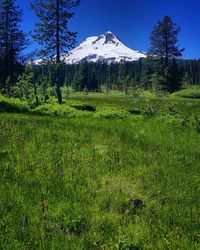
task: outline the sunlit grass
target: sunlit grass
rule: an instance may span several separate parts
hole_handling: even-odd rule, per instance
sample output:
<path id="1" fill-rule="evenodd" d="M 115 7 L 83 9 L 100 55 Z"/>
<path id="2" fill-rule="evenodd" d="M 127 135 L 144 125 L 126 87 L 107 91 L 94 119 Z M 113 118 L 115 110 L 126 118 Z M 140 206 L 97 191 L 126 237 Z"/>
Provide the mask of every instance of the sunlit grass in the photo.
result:
<path id="1" fill-rule="evenodd" d="M 78 110 L 75 117 L 63 116 L 45 116 L 30 114 L 24 114 L 0 113 L 0 163 L 1 167 L 0 178 L 0 212 L 1 216 L 0 225 L 0 245 L 2 249 L 199 249 L 199 208 L 200 202 L 199 185 L 200 135 L 195 126 L 189 126 L 185 117 L 199 108 L 196 103 L 188 102 L 186 107 L 182 104 L 187 102 L 168 100 L 159 100 L 159 104 L 154 102 L 147 106 L 148 100 L 134 100 L 129 97 L 100 98 L 89 95 L 83 98 L 72 97 L 63 104 L 69 106 L 75 103 L 88 103 L 96 107 L 96 111 L 86 116 L 78 115 L 85 111 Z M 146 107 L 145 111 L 141 115 L 127 112 L 131 109 L 138 109 Z M 152 114 L 148 109 L 155 105 L 159 111 L 157 115 Z M 120 116 L 105 116 L 119 109 L 118 115 L 124 110 L 124 114 Z M 168 109 L 170 114 L 163 115 Z M 102 116 L 96 115 L 102 111 Z M 178 116 L 184 112 L 183 117 Z M 170 109 L 166 106 L 175 107 Z"/>

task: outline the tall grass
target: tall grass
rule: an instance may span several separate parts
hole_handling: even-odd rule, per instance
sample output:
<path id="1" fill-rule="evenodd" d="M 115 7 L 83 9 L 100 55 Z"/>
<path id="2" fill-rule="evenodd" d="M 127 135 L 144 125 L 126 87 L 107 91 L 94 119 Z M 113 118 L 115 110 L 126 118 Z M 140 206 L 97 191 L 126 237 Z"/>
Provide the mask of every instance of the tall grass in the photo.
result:
<path id="1" fill-rule="evenodd" d="M 97 97 L 93 98 L 87 97 L 87 103 L 94 105 L 97 109 L 95 113 L 87 116 L 63 117 L 56 117 L 26 114 L 0 113 L 0 188 L 1 192 L 0 199 L 0 245 L 2 249 L 174 249 L 199 249 L 199 207 L 200 203 L 199 186 L 200 135 L 194 127 L 184 125 L 176 119 L 171 123 L 168 116 L 163 120 L 164 107 L 168 103 L 171 108 L 173 100 L 153 103 L 161 114 L 157 115 L 137 115 L 133 113 L 123 116 L 119 119 L 105 119 L 105 116 L 94 115 L 108 107 L 107 111 L 119 107 L 126 111 L 144 107 L 148 101 L 137 101 L 138 105 L 134 106 L 134 101 L 122 98 L 108 100 L 106 96 L 101 103 Z M 186 109 L 177 101 L 175 112 L 186 115 L 193 113 L 193 107 L 198 103 L 188 105 Z"/>

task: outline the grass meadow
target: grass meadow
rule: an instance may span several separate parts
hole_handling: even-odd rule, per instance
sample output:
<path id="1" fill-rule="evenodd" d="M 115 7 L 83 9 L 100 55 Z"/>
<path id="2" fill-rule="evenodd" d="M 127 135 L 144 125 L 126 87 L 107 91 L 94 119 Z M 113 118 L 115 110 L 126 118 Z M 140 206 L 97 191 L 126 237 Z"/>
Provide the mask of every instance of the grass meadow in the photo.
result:
<path id="1" fill-rule="evenodd" d="M 51 104 L 41 106 L 32 111 L 22 108 L 23 104 L 13 100 L 8 106 L 9 101 L 2 99 L 1 103 L 0 126 L 0 249 L 68 249 L 72 250 L 81 249 L 111 249 L 128 250 L 149 249 L 153 250 L 160 249 L 200 249 L 200 149 L 200 101 L 175 97 L 159 98 L 148 97 L 134 98 L 129 96 L 114 94 L 107 94 L 71 95 L 61 107 Z"/>

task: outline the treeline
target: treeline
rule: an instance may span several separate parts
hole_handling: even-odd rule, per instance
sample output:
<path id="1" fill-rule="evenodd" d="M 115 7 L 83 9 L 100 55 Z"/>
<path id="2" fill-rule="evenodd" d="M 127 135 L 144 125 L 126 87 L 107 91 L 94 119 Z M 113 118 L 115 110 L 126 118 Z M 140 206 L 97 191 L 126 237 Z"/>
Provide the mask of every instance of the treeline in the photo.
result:
<path id="1" fill-rule="evenodd" d="M 101 91 L 103 88 L 119 90 L 126 90 L 126 88 L 132 87 L 136 85 L 141 88 L 148 89 L 156 88 L 155 83 L 153 80 L 153 76 L 154 68 L 152 63 L 150 63 L 145 59 L 141 59 L 141 60 L 130 62 L 117 63 L 113 64 L 93 63 L 84 62 L 79 64 L 69 65 L 64 65 L 60 77 L 62 76 L 63 86 L 71 87 L 75 91 L 82 91 L 86 89 L 89 91 Z M 181 83 L 182 87 L 186 87 L 186 85 L 200 85 L 200 60 L 177 60 L 178 71 L 181 75 L 182 81 Z M 52 65 L 42 65 L 40 66 L 35 66 L 35 72 L 36 78 L 39 83 L 43 81 L 43 79 L 48 79 L 49 84 L 53 85 Z"/>

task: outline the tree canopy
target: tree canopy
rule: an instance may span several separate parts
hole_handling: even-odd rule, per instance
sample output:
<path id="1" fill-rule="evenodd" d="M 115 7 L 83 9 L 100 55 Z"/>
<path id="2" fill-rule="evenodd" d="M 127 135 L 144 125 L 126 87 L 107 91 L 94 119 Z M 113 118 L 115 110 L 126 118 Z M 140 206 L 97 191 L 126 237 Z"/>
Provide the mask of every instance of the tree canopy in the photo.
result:
<path id="1" fill-rule="evenodd" d="M 174 58 L 181 57 L 182 53 L 184 50 L 183 48 L 179 48 L 178 44 L 177 46 L 178 40 L 178 34 L 180 33 L 181 29 L 177 24 L 173 22 L 172 18 L 169 16 L 164 16 L 164 18 L 156 24 L 153 30 L 150 35 L 150 38 L 151 46 L 148 52 L 150 55 L 156 58 L 161 59 L 165 59 L 165 63 L 168 64 L 169 60 Z"/>

